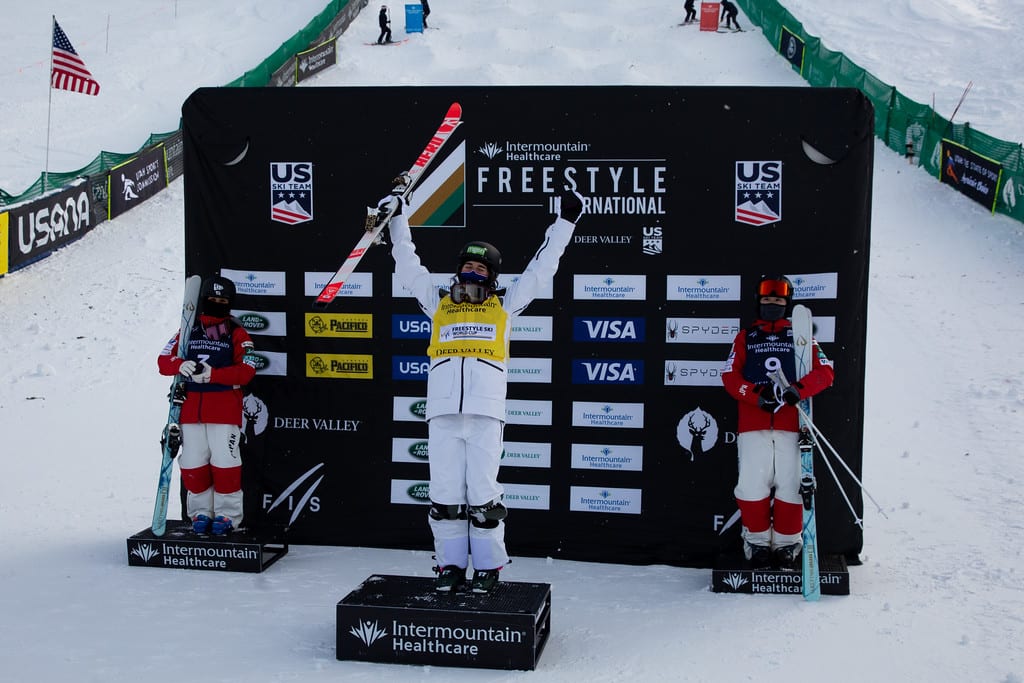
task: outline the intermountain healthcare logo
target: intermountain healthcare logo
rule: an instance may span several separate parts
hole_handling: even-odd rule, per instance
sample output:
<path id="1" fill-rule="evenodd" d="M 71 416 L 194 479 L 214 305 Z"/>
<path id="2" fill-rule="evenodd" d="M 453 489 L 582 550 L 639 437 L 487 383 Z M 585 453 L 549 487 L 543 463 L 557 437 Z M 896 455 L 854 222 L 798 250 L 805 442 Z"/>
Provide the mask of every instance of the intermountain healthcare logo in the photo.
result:
<path id="1" fill-rule="evenodd" d="M 293 225 L 313 220 L 313 162 L 271 162 L 270 167 L 271 220 L 289 225 Z"/>
<path id="2" fill-rule="evenodd" d="M 361 621 L 350 629 L 349 633 L 357 638 L 368 647 L 372 645 L 378 640 L 388 635 L 387 631 L 379 626 L 377 622 Z"/>
<path id="3" fill-rule="evenodd" d="M 160 555 L 159 551 L 153 546 L 147 543 L 143 544 L 138 544 L 131 552 L 131 554 L 139 558 L 148 564 L 153 559 Z"/>
<path id="4" fill-rule="evenodd" d="M 754 226 L 763 226 L 781 221 L 782 161 L 737 161 L 735 165 L 735 221 Z"/>

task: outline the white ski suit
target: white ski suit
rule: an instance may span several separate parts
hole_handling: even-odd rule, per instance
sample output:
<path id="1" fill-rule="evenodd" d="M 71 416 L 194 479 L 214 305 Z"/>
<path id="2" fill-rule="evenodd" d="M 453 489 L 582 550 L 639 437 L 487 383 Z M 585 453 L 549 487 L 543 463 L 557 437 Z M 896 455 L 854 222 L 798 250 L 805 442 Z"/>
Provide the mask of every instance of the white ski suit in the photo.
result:
<path id="1" fill-rule="evenodd" d="M 443 296 L 416 252 L 405 216 L 393 216 L 389 226 L 398 282 L 415 297 L 424 313 L 431 318 L 433 329 L 427 387 L 428 452 L 431 502 L 441 506 L 481 506 L 502 501 L 503 488 L 497 479 L 503 445 L 509 340 L 513 318 L 519 315 L 552 279 L 576 225 L 558 217 L 547 229 L 542 244 L 517 281 L 509 286 L 502 301 L 493 296 L 482 304 L 454 304 L 448 295 Z M 503 520 L 488 528 L 462 519 L 437 519 L 427 516 L 433 534 L 437 564 L 441 567 L 452 565 L 467 568 L 470 553 L 476 570 L 502 568 L 509 560 L 505 546 Z M 459 335 L 464 326 L 475 326 L 473 334 Z"/>

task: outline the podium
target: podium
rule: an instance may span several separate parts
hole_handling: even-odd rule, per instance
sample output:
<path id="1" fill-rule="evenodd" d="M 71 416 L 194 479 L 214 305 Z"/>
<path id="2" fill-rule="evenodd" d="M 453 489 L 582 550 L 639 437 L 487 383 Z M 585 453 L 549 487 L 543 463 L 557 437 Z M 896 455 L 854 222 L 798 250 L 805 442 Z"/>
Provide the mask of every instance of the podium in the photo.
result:
<path id="1" fill-rule="evenodd" d="M 259 573 L 287 554 L 288 546 L 283 540 L 283 533 L 268 538 L 258 537 L 249 531 L 235 531 L 225 536 L 192 533 L 191 524 L 179 521 L 168 521 L 165 534 L 161 536 L 153 535 L 151 527 L 139 532 L 127 539 L 128 566 Z"/>
<path id="2" fill-rule="evenodd" d="M 337 604 L 337 659 L 421 665 L 526 670 L 534 670 L 550 634 L 551 593 L 549 584 L 539 583 L 500 582 L 490 593 L 478 594 L 470 592 L 440 593 L 434 590 L 434 578 L 372 575 Z"/>
<path id="3" fill-rule="evenodd" d="M 754 569 L 747 568 L 741 555 L 727 557 L 717 562 L 712 571 L 711 592 L 758 594 L 802 594 L 802 574 L 800 570 Z M 822 595 L 850 595 L 850 584 L 847 563 L 842 555 L 820 556 L 819 576 Z"/>

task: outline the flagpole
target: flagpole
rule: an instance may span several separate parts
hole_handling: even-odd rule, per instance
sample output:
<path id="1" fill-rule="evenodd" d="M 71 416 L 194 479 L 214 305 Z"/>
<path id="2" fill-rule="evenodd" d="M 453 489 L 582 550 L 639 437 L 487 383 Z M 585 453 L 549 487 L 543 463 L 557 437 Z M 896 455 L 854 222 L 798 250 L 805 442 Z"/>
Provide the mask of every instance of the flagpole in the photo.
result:
<path id="1" fill-rule="evenodd" d="M 53 62 L 53 43 L 54 29 L 56 25 L 55 15 L 51 15 L 51 36 L 49 54 L 50 52 L 50 67 L 48 77 L 48 105 L 47 126 L 45 156 L 42 190 L 44 194 L 47 190 L 48 172 L 49 143 L 50 137 L 50 119 L 52 100 L 52 93 L 53 89 L 52 84 Z"/>

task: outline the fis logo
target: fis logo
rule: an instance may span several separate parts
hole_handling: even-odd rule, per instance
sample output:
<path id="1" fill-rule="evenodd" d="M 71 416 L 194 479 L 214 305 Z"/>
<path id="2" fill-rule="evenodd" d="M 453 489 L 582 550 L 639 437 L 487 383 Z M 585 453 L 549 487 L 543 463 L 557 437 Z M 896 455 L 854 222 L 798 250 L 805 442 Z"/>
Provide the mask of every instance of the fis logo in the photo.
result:
<path id="1" fill-rule="evenodd" d="M 578 317 L 573 320 L 573 341 L 630 342 L 643 342 L 645 338 L 645 318 L 600 318 Z"/>
<path id="2" fill-rule="evenodd" d="M 573 360 L 572 369 L 572 383 L 577 384 L 609 384 L 632 385 L 643 384 L 644 364 L 643 360 Z"/>
<path id="3" fill-rule="evenodd" d="M 392 358 L 392 378 L 395 380 L 426 380 L 430 364 L 427 356 L 396 356 Z"/>
<path id="4" fill-rule="evenodd" d="M 392 315 L 392 338 L 399 339 L 429 339 L 431 334 L 432 326 L 431 321 L 423 315 Z"/>
<path id="5" fill-rule="evenodd" d="M 764 226 L 781 221 L 782 161 L 737 161 L 735 165 L 735 221 L 754 226 Z"/>
<path id="6" fill-rule="evenodd" d="M 289 225 L 293 225 L 313 220 L 313 162 L 274 162 L 270 164 L 271 220 Z"/>

